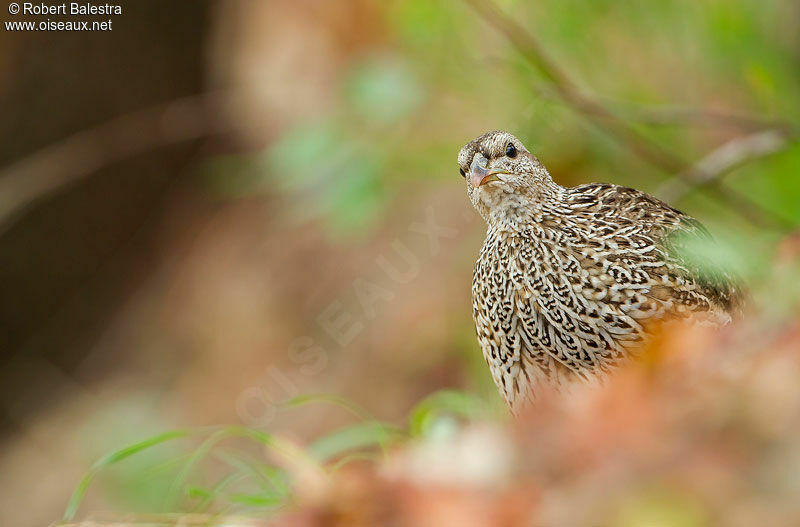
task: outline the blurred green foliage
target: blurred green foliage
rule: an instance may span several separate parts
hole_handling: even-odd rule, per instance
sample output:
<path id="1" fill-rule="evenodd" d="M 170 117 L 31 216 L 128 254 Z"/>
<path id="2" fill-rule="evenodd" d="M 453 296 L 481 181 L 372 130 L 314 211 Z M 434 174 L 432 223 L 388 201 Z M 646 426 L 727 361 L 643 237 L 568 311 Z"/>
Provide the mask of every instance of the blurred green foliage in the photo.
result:
<path id="1" fill-rule="evenodd" d="M 379 226 L 384 212 L 405 190 L 420 191 L 419 185 L 448 184 L 460 192 L 454 157 L 462 144 L 488 129 L 505 128 L 520 136 L 550 168 L 557 181 L 569 185 L 590 181 L 608 181 L 652 191 L 671 173 L 636 158 L 625 144 L 621 144 L 553 95 L 552 88 L 507 40 L 464 3 L 410 0 L 381 3 L 379 10 L 388 36 L 379 54 L 355 57 L 341 76 L 338 97 L 327 113 L 287 130 L 266 154 L 261 177 L 277 182 L 289 196 L 293 215 L 301 219 L 322 218 L 336 237 L 361 236 Z M 800 39 L 789 20 L 797 18 L 797 9 L 788 1 L 628 2 L 553 0 L 531 3 L 508 0 L 497 4 L 534 35 L 559 66 L 577 80 L 581 89 L 606 101 L 611 109 L 622 109 L 638 130 L 689 163 L 725 140 L 745 132 L 736 126 L 702 118 L 702 109 L 800 122 Z M 781 216 L 800 223 L 800 149 L 793 147 L 766 160 L 745 164 L 726 177 L 726 183 Z M 748 237 L 760 232 L 724 203 L 710 203 L 706 191 L 698 190 L 675 205 L 707 221 Z M 678 119 L 654 124 L 638 118 L 646 110 L 675 108 L 698 111 L 699 117 L 688 123 Z M 265 189 L 244 169 L 242 179 L 254 184 L 248 188 Z M 237 181 L 236 171 L 225 171 L 225 179 Z"/>
<path id="2" fill-rule="evenodd" d="M 413 440 L 424 440 L 433 435 L 441 435 L 444 429 L 455 430 L 458 426 L 456 419 L 484 418 L 493 414 L 473 395 L 453 390 L 446 390 L 429 395 L 410 411 L 408 428 L 400 428 L 375 420 L 353 403 L 334 395 L 306 395 L 285 402 L 284 411 L 299 411 L 307 405 L 331 405 L 355 417 L 355 421 L 318 438 L 303 447 L 281 437 L 257 429 L 234 425 L 174 430 L 157 434 L 111 452 L 95 462 L 76 487 L 64 513 L 65 521 L 74 520 L 95 479 L 103 475 L 105 491 L 125 499 L 126 510 L 165 513 L 187 511 L 220 514 L 255 513 L 261 516 L 285 506 L 301 485 L 309 483 L 309 474 L 316 478 L 325 478 L 349 463 L 366 459 L 371 460 L 387 453 L 390 446 Z M 273 457 L 275 462 L 263 462 L 264 452 L 252 449 L 259 446 Z M 172 447 L 167 450 L 168 459 L 164 461 L 166 444 Z M 175 441 L 183 441 L 183 446 L 174 446 Z"/>

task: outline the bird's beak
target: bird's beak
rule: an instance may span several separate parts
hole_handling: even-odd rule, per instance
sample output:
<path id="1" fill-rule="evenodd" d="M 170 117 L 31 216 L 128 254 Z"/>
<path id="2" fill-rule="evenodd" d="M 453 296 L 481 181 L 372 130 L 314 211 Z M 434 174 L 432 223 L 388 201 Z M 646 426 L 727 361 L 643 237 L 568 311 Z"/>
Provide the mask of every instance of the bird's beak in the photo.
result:
<path id="1" fill-rule="evenodd" d="M 490 169 L 487 168 L 488 161 L 485 156 L 478 154 L 473 160 L 470 171 L 470 177 L 472 186 L 476 188 L 493 181 L 501 181 L 497 176 L 499 174 L 508 174 L 508 172 L 500 170 Z"/>

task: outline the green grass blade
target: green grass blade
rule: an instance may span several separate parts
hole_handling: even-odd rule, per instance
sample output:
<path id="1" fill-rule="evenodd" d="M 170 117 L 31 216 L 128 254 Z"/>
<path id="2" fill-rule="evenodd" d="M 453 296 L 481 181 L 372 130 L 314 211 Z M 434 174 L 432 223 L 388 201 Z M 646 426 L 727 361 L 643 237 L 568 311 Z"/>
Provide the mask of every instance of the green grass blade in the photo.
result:
<path id="1" fill-rule="evenodd" d="M 200 502 L 193 507 L 193 512 L 205 512 L 213 503 L 219 499 L 223 490 L 229 486 L 243 479 L 247 476 L 239 471 L 226 476 L 221 480 L 211 489 L 195 486 L 188 486 L 186 489 L 187 496 L 191 498 L 199 498 Z"/>
<path id="2" fill-rule="evenodd" d="M 169 432 L 163 433 L 133 444 L 111 453 L 98 460 L 83 477 L 69 500 L 64 516 L 64 521 L 70 521 L 74 518 L 81 503 L 93 479 L 102 469 L 125 459 L 140 452 L 150 448 L 172 440 L 187 437 L 194 432 L 190 430 L 176 430 Z"/>
<path id="3" fill-rule="evenodd" d="M 370 415 L 367 411 L 354 403 L 340 396 L 322 393 L 324 394 L 310 394 L 298 396 L 291 399 L 284 404 L 290 407 L 297 407 L 315 403 L 327 403 L 343 408 L 362 420 L 367 421 L 374 421 L 374 417 Z"/>
<path id="4" fill-rule="evenodd" d="M 353 462 L 360 461 L 364 461 L 375 462 L 379 457 L 375 452 L 358 452 L 357 453 L 349 454 L 344 456 L 331 465 L 329 469 L 329 474 L 333 474 L 345 466 Z"/>
<path id="5" fill-rule="evenodd" d="M 401 437 L 402 431 L 394 427 L 375 421 L 359 423 L 341 428 L 332 433 L 313 442 L 308 448 L 308 452 L 321 463 L 339 455 L 357 450 L 376 446 L 385 447 L 391 442 Z"/>
<path id="6" fill-rule="evenodd" d="M 224 440 L 231 438 L 241 438 L 253 441 L 261 444 L 293 462 L 299 461 L 321 470 L 315 460 L 290 443 L 265 432 L 256 429 L 235 425 L 219 428 L 207 439 L 197 449 L 181 472 L 176 478 L 168 495 L 168 504 L 180 494 L 180 489 L 184 486 L 195 466 L 208 455 L 217 444 Z M 281 485 L 274 480 L 270 484 Z M 242 465 L 233 468 L 243 469 Z M 270 467 L 274 471 L 278 471 L 274 467 Z M 265 468 L 269 466 L 265 465 L 261 466 Z M 288 488 L 284 489 L 288 493 Z"/>
<path id="7" fill-rule="evenodd" d="M 233 494 L 228 496 L 229 500 L 234 503 L 251 507 L 266 508 L 264 507 L 273 508 L 278 507 L 283 504 L 283 499 L 275 498 L 275 497 L 256 494 Z"/>
<path id="8" fill-rule="evenodd" d="M 187 480 L 192 471 L 199 462 L 206 457 L 213 447 L 219 442 L 229 436 L 224 429 L 215 432 L 196 448 L 173 481 L 165 499 L 166 504 L 173 503 Z"/>
<path id="9" fill-rule="evenodd" d="M 290 489 L 285 471 L 259 462 L 248 458 L 240 453 L 224 450 L 215 452 L 215 456 L 237 470 L 240 473 L 248 475 L 261 486 L 262 490 L 266 493 L 272 493 L 284 497 L 288 496 Z"/>
<path id="10" fill-rule="evenodd" d="M 322 438 L 316 443 L 324 443 L 318 448 L 323 448 L 340 441 L 345 443 L 349 440 L 359 441 L 355 436 L 366 436 L 371 434 L 376 437 L 371 442 L 379 444 L 384 451 L 388 443 L 396 439 L 400 431 L 392 425 L 384 424 L 377 420 L 361 407 L 342 397 L 331 394 L 310 394 L 296 397 L 288 401 L 286 405 L 295 407 L 315 403 L 327 403 L 341 407 L 365 422 L 360 425 L 355 425 L 355 430 L 342 430 L 336 434 L 342 433 L 345 437 L 333 438 Z M 322 458 L 314 456 L 323 461 L 341 452 L 337 452 L 330 455 L 326 455 Z M 367 441 L 366 437 L 362 439 Z M 354 448 L 358 446 L 354 444 Z"/>

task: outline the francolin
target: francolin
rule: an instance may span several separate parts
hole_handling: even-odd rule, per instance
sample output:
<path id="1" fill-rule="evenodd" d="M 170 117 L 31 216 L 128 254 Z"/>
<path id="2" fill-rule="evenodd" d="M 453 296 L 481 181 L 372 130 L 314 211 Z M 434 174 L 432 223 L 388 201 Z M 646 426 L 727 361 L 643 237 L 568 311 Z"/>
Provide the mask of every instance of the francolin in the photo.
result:
<path id="1" fill-rule="evenodd" d="M 697 243 L 712 243 L 709 233 L 697 220 L 638 190 L 606 183 L 593 183 L 567 188 L 555 183 L 542 163 L 514 136 L 501 130 L 484 134 L 464 146 L 457 157 L 461 175 L 465 178 L 469 199 L 488 225 L 487 235 L 475 267 L 472 284 L 473 314 L 479 342 L 494 380 L 512 412 L 518 413 L 532 401 L 539 385 L 565 385 L 573 381 L 599 379 L 632 356 L 646 343 L 652 329 L 663 321 L 693 317 L 704 324 L 725 325 L 741 310 L 743 296 L 732 276 L 714 264 L 691 255 Z"/>

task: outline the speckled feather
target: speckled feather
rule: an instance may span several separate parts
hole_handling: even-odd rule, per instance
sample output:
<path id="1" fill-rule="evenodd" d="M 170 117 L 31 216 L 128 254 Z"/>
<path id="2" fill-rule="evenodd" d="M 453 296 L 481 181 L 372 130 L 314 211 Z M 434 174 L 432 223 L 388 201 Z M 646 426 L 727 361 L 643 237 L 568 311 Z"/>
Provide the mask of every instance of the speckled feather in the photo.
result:
<path id="1" fill-rule="evenodd" d="M 712 241 L 702 224 L 659 200 L 635 189 L 599 182 L 565 189 L 554 182 L 542 164 L 511 134 L 495 130 L 468 143 L 459 154 L 459 164 L 467 182 L 469 198 L 489 226 L 474 272 L 472 286 L 473 312 L 479 343 L 499 390 L 514 414 L 531 402 L 540 383 L 563 385 L 575 380 L 591 380 L 602 376 L 636 353 L 648 337 L 655 321 L 692 316 L 706 324 L 725 325 L 741 310 L 743 296 L 734 279 L 722 269 L 688 256 L 696 241 Z M 493 181 L 481 184 L 469 176 L 482 177 L 487 169 L 500 171 Z M 505 155 L 510 143 L 514 148 L 514 156 Z"/>

